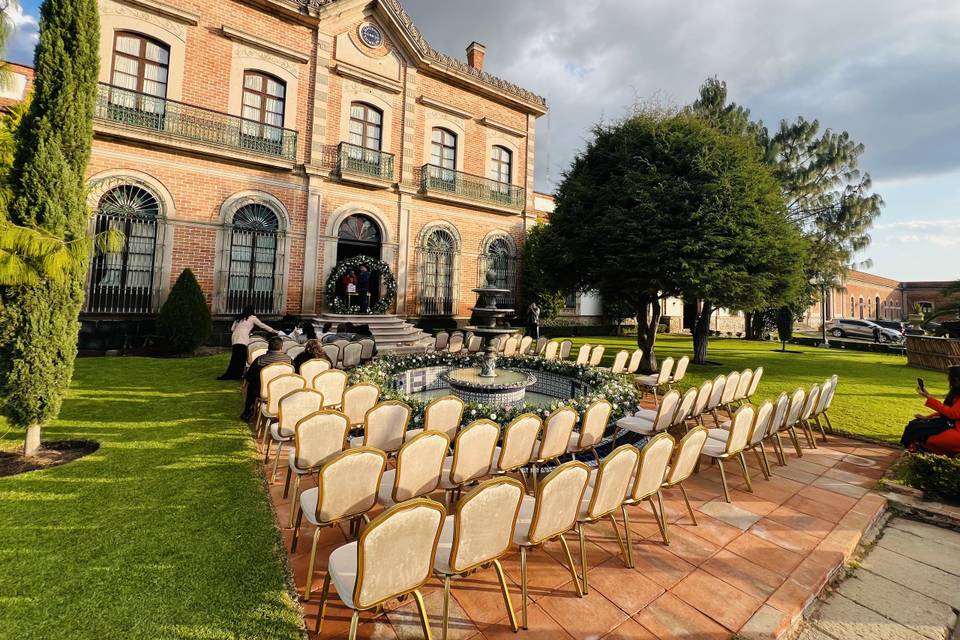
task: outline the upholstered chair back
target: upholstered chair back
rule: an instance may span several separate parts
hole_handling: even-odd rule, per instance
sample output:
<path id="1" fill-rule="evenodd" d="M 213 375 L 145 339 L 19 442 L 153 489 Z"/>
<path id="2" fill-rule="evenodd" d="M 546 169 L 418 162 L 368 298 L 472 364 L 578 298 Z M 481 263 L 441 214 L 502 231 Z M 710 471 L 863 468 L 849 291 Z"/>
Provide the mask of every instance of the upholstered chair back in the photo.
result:
<path id="1" fill-rule="evenodd" d="M 616 355 L 613 363 L 611 367 L 611 372 L 618 374 L 624 372 L 629 358 L 629 352 L 625 350 L 621 350 Z"/>
<path id="2" fill-rule="evenodd" d="M 298 345 L 296 345 L 286 350 L 287 355 L 292 359 L 295 359 L 305 351 L 305 347 Z"/>
<path id="3" fill-rule="evenodd" d="M 461 423 L 464 409 L 464 402 L 456 396 L 444 396 L 429 403 L 424 412 L 424 430 L 438 432 L 446 434 L 449 440 L 453 440 Z"/>
<path id="4" fill-rule="evenodd" d="M 689 364 L 690 358 L 687 356 L 683 356 L 676 362 L 674 370 L 672 374 L 672 382 L 677 383 L 683 380 L 685 376 Z"/>
<path id="5" fill-rule="evenodd" d="M 741 373 L 735 371 L 728 374 L 721 398 L 721 405 L 727 405 L 734 401 L 741 377 Z"/>
<path id="6" fill-rule="evenodd" d="M 691 417 L 695 417 L 701 415 L 707 408 L 713 388 L 713 382 L 709 380 L 706 381 L 699 387 L 696 399 L 690 413 Z"/>
<path id="7" fill-rule="evenodd" d="M 545 337 L 541 337 L 537 339 L 535 347 L 535 355 L 542 356 L 549 340 Z"/>
<path id="8" fill-rule="evenodd" d="M 576 357 L 575 364 L 581 366 L 587 366 L 589 362 L 590 358 L 591 350 L 591 345 L 585 344 L 580 346 Z"/>
<path id="9" fill-rule="evenodd" d="M 448 346 L 449 352 L 454 353 L 458 353 L 463 350 L 464 340 L 463 335 L 458 333 L 451 336 Z"/>
<path id="10" fill-rule="evenodd" d="M 278 404 L 278 431 L 281 437 L 286 438 L 294 436 L 297 423 L 303 418 L 322 409 L 323 403 L 323 395 L 311 389 L 304 389 L 293 390 L 281 398 Z"/>
<path id="11" fill-rule="evenodd" d="M 600 519 L 620 507 L 624 501 L 635 473 L 639 458 L 639 450 L 632 445 L 622 445 L 610 453 L 600 464 L 587 512 L 588 517 L 594 520 Z"/>
<path id="12" fill-rule="evenodd" d="M 449 480 L 453 485 L 460 485 L 488 474 L 493 461 L 495 449 L 500 436 L 500 428 L 498 424 L 487 419 L 483 419 L 472 423 L 460 431 L 456 438 L 454 445 L 454 451 Z"/>
<path id="13" fill-rule="evenodd" d="M 772 434 L 778 432 L 784 427 L 790 402 L 790 398 L 787 394 L 782 392 L 774 402 L 774 411 L 768 429 L 768 433 Z"/>
<path id="14" fill-rule="evenodd" d="M 806 420 L 811 416 L 818 401 L 821 390 L 820 384 L 813 384 L 808 393 L 800 415 L 800 420 Z"/>
<path id="15" fill-rule="evenodd" d="M 813 415 L 819 415 L 825 410 L 826 406 L 832 392 L 833 383 L 831 379 L 826 379 L 820 388 L 820 392 L 817 401 L 816 406 L 813 412 Z"/>
<path id="16" fill-rule="evenodd" d="M 639 369 L 643 355 L 643 350 L 639 349 L 635 349 L 632 353 L 629 360 L 627 365 L 626 372 L 630 374 L 636 374 Z"/>
<path id="17" fill-rule="evenodd" d="M 360 364 L 363 350 L 363 346 L 358 342 L 351 342 L 343 347 L 341 359 L 343 368 L 351 368 Z"/>
<path id="18" fill-rule="evenodd" d="M 664 431 L 673 423 L 681 398 L 680 392 L 676 390 L 669 391 L 661 398 L 657 413 L 654 420 L 653 431 L 658 432 Z"/>
<path id="19" fill-rule="evenodd" d="M 590 405 L 583 413 L 583 420 L 580 430 L 580 435 L 577 448 L 581 449 L 597 445 L 602 439 L 609 422 L 612 411 L 612 406 L 610 402 L 606 400 L 598 400 Z"/>
<path id="20" fill-rule="evenodd" d="M 377 490 L 386 464 L 386 455 L 381 451 L 368 448 L 358 448 L 341 452 L 330 458 L 320 469 L 318 475 L 319 498 L 317 503 L 316 520 L 320 523 L 327 523 L 349 518 L 362 514 L 370 510 L 376 503 Z"/>
<path id="21" fill-rule="evenodd" d="M 570 339 L 561 341 L 559 349 L 559 358 L 562 360 L 567 360 L 569 357 L 572 350 L 573 343 Z"/>
<path id="22" fill-rule="evenodd" d="M 653 494 L 662 486 L 675 444 L 673 437 L 666 433 L 660 433 L 651 438 L 641 450 L 639 456 L 638 468 L 629 495 L 632 500 L 637 501 L 644 499 Z"/>
<path id="23" fill-rule="evenodd" d="M 348 376 L 344 371 L 337 369 L 330 369 L 319 374 L 312 380 L 312 387 L 324 395 L 324 405 L 327 407 L 336 407 L 341 405 L 343 401 L 343 396 L 348 380 Z"/>
<path id="24" fill-rule="evenodd" d="M 747 397 L 752 397 L 756 392 L 764 372 L 764 368 L 762 366 L 756 368 L 753 373 L 749 387 L 747 391 Z"/>
<path id="25" fill-rule="evenodd" d="M 336 367 L 340 360 L 340 345 L 329 343 L 322 346 L 322 350 L 326 358 L 331 362 L 334 367 Z"/>
<path id="26" fill-rule="evenodd" d="M 520 341 L 519 346 L 519 355 L 527 355 L 528 352 L 532 344 L 533 340 L 531 336 L 523 336 Z"/>
<path id="27" fill-rule="evenodd" d="M 367 412 L 376 405 L 380 395 L 380 388 L 371 383 L 359 383 L 348 388 L 344 391 L 342 397 L 343 413 L 347 415 L 351 425 L 359 425 L 363 423 Z"/>
<path id="28" fill-rule="evenodd" d="M 293 391 L 306 388 L 306 381 L 300 376 L 291 373 L 287 373 L 273 378 L 269 382 L 265 387 L 267 391 L 265 399 L 267 412 L 271 415 L 277 415 L 279 410 L 279 403 L 282 398 Z"/>
<path id="29" fill-rule="evenodd" d="M 475 353 L 479 352 L 482 346 L 482 337 L 474 335 L 470 337 L 467 341 L 467 347 L 468 353 Z"/>
<path id="30" fill-rule="evenodd" d="M 353 596 L 354 606 L 359 609 L 371 608 L 380 603 L 419 588 L 428 580 L 432 573 L 437 547 L 445 516 L 445 510 L 439 503 L 429 500 L 417 500 L 389 508 L 376 518 L 363 530 L 358 541 L 358 573 Z"/>
<path id="31" fill-rule="evenodd" d="M 348 428 L 346 416 L 339 412 L 327 410 L 323 411 L 319 410 L 299 420 L 295 427 L 295 466 L 299 469 L 312 469 L 322 464 L 327 460 L 344 449 Z"/>
<path id="32" fill-rule="evenodd" d="M 671 485 L 684 481 L 692 475 L 708 435 L 707 429 L 698 425 L 689 431 L 680 441 L 676 447 L 665 482 Z"/>
<path id="33" fill-rule="evenodd" d="M 542 428 L 542 421 L 538 416 L 531 414 L 524 414 L 516 418 L 505 428 L 500 456 L 496 466 L 499 471 L 506 472 L 524 466 L 530 462 L 533 448 Z"/>
<path id="34" fill-rule="evenodd" d="M 589 468 L 580 461 L 572 461 L 560 465 L 545 478 L 539 485 L 534 512 L 527 537 L 532 544 L 537 544 L 574 528 L 589 477 Z"/>
<path id="35" fill-rule="evenodd" d="M 712 410 L 718 407 L 721 403 L 723 393 L 726 387 L 727 377 L 722 374 L 713 379 L 712 385 L 712 389 L 709 402 L 706 408 L 708 410 Z"/>
<path id="36" fill-rule="evenodd" d="M 599 366 L 602 360 L 605 351 L 605 347 L 602 345 L 598 345 L 592 348 L 588 365 L 594 367 Z"/>
<path id="37" fill-rule="evenodd" d="M 276 363 L 264 367 L 260 372 L 260 380 L 261 384 L 260 388 L 261 398 L 266 401 L 268 388 L 271 381 L 281 376 L 295 374 L 294 366 L 284 363 Z"/>
<path id="38" fill-rule="evenodd" d="M 670 382 L 670 379 L 672 374 L 675 361 L 673 357 L 666 357 L 661 363 L 660 369 L 659 369 L 657 381 L 658 385 L 665 385 Z"/>
<path id="39" fill-rule="evenodd" d="M 550 460 L 566 453 L 569 446 L 570 438 L 579 416 L 573 407 L 566 406 L 559 408 L 549 415 L 544 424 L 543 430 L 541 434 L 539 450 L 535 456 L 540 460 Z"/>
<path id="40" fill-rule="evenodd" d="M 754 371 L 749 368 L 741 372 L 741 376 L 733 398 L 735 401 L 746 399 L 753 376 Z"/>
<path id="41" fill-rule="evenodd" d="M 693 406 L 699 394 L 698 389 L 692 387 L 684 393 L 680 401 L 676 412 L 672 421 L 672 425 L 681 425 L 683 421 L 690 417 Z"/>
<path id="42" fill-rule="evenodd" d="M 825 410 L 829 409 L 832 404 L 833 399 L 838 383 L 838 377 L 835 373 L 830 379 L 832 383 L 831 388 L 829 393 Z"/>
<path id="43" fill-rule="evenodd" d="M 519 344 L 519 339 L 513 336 L 509 337 L 504 344 L 503 355 L 510 357 L 516 355 Z"/>
<path id="44" fill-rule="evenodd" d="M 524 494 L 523 486 L 516 479 L 501 477 L 484 482 L 459 501 L 454 518 L 454 534 L 450 556 L 450 569 L 455 572 L 463 572 L 501 557 L 511 548 L 516 521 Z"/>
<path id="45" fill-rule="evenodd" d="M 388 452 L 395 452 L 402 446 L 405 434 L 408 427 L 412 412 L 411 406 L 399 401 L 388 401 L 379 404 L 367 411 L 364 420 L 364 446 L 376 448 Z"/>
<path id="46" fill-rule="evenodd" d="M 449 332 L 441 332 L 436 335 L 435 342 L 435 350 L 440 351 L 444 350 L 448 346 L 449 340 Z"/>
<path id="47" fill-rule="evenodd" d="M 547 344 L 542 357 L 546 360 L 556 360 L 558 356 L 559 348 L 559 342 L 552 341 Z"/>
<path id="48" fill-rule="evenodd" d="M 392 493 L 393 500 L 398 503 L 431 493 L 439 484 L 443 464 L 449 445 L 449 440 L 445 434 L 436 432 L 424 432 L 408 441 L 400 448 L 397 458 L 395 481 Z"/>
<path id="49" fill-rule="evenodd" d="M 267 353 L 268 349 L 266 343 L 258 343 L 255 345 L 248 345 L 248 352 L 247 361 L 251 364 L 260 356 Z"/>
<path id="50" fill-rule="evenodd" d="M 758 444 L 768 435 L 775 409 L 774 404 L 770 401 L 765 401 L 757 408 L 749 441 L 751 445 Z"/>
<path id="51" fill-rule="evenodd" d="M 735 412 L 730 427 L 726 447 L 726 452 L 729 456 L 741 453 L 748 443 L 754 423 L 756 413 L 756 409 L 751 405 L 744 405 Z"/>
<path id="52" fill-rule="evenodd" d="M 359 343 L 361 346 L 361 361 L 365 362 L 372 359 L 376 346 L 375 340 L 371 339 L 362 339 Z"/>
<path id="53" fill-rule="evenodd" d="M 312 382 L 316 376 L 323 372 L 331 369 L 331 364 L 326 358 L 315 358 L 302 363 L 300 370 L 300 374 L 304 379 Z"/>
<path id="54" fill-rule="evenodd" d="M 802 388 L 797 388 L 791 396 L 789 408 L 784 425 L 786 427 L 794 426 L 799 420 L 805 403 L 806 393 Z"/>

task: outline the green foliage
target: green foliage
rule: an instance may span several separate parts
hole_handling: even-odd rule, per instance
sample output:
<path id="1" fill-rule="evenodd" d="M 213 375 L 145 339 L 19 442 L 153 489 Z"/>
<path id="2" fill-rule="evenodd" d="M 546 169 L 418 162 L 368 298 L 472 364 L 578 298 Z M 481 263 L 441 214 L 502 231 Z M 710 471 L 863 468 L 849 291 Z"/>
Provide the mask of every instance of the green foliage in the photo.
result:
<path id="1" fill-rule="evenodd" d="M 10 180 L 13 194 L 6 220 L 14 226 L 33 229 L 66 244 L 86 241 L 87 214 L 85 176 L 92 140 L 92 121 L 99 65 L 99 18 L 96 0 L 47 0 L 41 7 L 40 34 L 35 56 L 35 78 L 33 101 L 19 128 Z M 77 318 L 82 305 L 86 254 L 69 267 L 63 281 L 47 280 L 30 285 L 0 287 L 0 397 L 4 399 L 3 410 L 16 426 L 29 426 L 26 452 L 31 452 L 39 443 L 39 426 L 56 416 L 72 373 L 79 327 Z"/>
<path id="2" fill-rule="evenodd" d="M 519 316 L 525 317 L 525 310 L 531 302 L 536 302 L 541 309 L 541 322 L 555 317 L 564 309 L 566 296 L 556 285 L 556 279 L 551 271 L 552 263 L 551 255 L 555 250 L 550 241 L 550 226 L 546 224 L 538 224 L 530 229 L 524 244 L 521 278 L 521 287 L 523 299 L 522 308 L 517 310 Z"/>
<path id="3" fill-rule="evenodd" d="M 185 269 L 178 278 L 167 299 L 161 307 L 157 321 L 157 332 L 171 351 L 178 354 L 191 353 L 209 337 L 212 330 L 212 317 L 201 288 L 191 269 Z"/>
<path id="4" fill-rule="evenodd" d="M 905 479 L 909 485 L 938 496 L 955 500 L 960 499 L 960 459 L 952 458 L 946 456 L 930 454 L 914 454 L 908 456 L 907 461 Z"/>
<path id="5" fill-rule="evenodd" d="M 792 309 L 785 305 L 778 310 L 776 321 L 778 336 L 782 346 L 782 350 L 786 351 L 786 343 L 792 339 L 795 320 L 795 315 Z"/>

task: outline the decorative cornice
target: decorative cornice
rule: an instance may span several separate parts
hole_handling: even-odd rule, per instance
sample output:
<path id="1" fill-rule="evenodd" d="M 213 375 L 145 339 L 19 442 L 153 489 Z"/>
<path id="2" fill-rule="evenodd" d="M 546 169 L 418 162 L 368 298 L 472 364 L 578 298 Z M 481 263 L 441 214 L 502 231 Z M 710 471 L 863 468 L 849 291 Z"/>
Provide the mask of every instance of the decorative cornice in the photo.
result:
<path id="1" fill-rule="evenodd" d="M 347 78 L 382 89 L 391 93 L 398 94 L 402 93 L 402 85 L 400 84 L 375 75 L 356 67 L 340 62 L 331 66 L 331 70 L 335 73 L 343 77 Z"/>
<path id="2" fill-rule="evenodd" d="M 490 128 L 495 129 L 513 136 L 520 137 L 526 137 L 526 132 L 509 126 L 490 119 L 486 117 L 480 119 L 481 124 Z"/>
<path id="3" fill-rule="evenodd" d="M 471 119 L 473 118 L 472 114 L 442 102 L 421 95 L 417 100 L 422 105 L 465 119 Z"/>
<path id="4" fill-rule="evenodd" d="M 293 61 L 299 63 L 304 64 L 310 62 L 310 56 L 286 47 L 236 29 L 231 28 L 226 25 L 222 25 L 221 29 L 224 36 L 231 40 Z"/>
<path id="5" fill-rule="evenodd" d="M 173 7 L 155 0 L 116 0 L 117 2 L 145 10 L 151 13 L 192 26 L 196 26 L 200 20 L 197 14 Z"/>

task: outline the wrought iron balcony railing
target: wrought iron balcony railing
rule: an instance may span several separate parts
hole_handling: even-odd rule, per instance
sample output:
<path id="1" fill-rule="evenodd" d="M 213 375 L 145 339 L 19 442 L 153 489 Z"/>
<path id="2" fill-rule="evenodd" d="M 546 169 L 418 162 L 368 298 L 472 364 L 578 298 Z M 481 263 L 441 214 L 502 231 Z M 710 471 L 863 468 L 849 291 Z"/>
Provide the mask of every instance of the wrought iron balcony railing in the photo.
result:
<path id="1" fill-rule="evenodd" d="M 525 201 L 525 190 L 521 187 L 428 164 L 421 167 L 421 188 L 423 192 L 447 194 L 481 203 L 492 204 L 513 209 L 523 209 Z"/>
<path id="2" fill-rule="evenodd" d="M 394 181 L 394 155 L 376 150 L 365 148 L 342 141 L 337 148 L 337 161 L 336 170 L 341 176 L 350 174 L 373 178 L 386 181 Z"/>
<path id="3" fill-rule="evenodd" d="M 149 131 L 172 137 L 220 146 L 244 152 L 296 161 L 297 132 L 208 109 L 101 83 L 98 92 L 95 115 L 97 120 Z"/>

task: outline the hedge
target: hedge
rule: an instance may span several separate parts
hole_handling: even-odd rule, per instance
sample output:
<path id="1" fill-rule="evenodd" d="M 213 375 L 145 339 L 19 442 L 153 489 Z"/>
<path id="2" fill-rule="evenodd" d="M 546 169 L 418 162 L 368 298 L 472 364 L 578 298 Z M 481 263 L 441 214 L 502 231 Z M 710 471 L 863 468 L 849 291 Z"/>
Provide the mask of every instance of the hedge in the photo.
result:
<path id="1" fill-rule="evenodd" d="M 906 483 L 927 493 L 953 500 L 960 500 L 960 459 L 934 454 L 919 453 L 908 456 L 907 461 L 905 479 Z"/>

